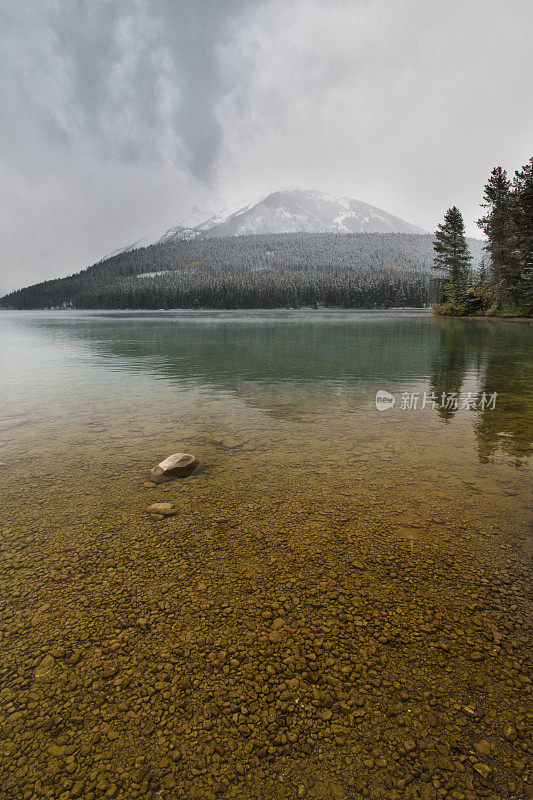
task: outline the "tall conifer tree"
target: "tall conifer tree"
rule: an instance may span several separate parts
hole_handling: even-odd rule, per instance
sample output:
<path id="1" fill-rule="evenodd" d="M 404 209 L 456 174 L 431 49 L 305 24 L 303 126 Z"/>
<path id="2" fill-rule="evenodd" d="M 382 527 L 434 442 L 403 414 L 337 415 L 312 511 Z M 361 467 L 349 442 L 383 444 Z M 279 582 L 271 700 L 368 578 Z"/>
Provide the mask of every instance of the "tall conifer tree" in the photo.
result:
<path id="1" fill-rule="evenodd" d="M 477 221 L 478 226 L 483 230 L 488 240 L 486 248 L 491 258 L 491 271 L 494 282 L 501 289 L 508 289 L 511 282 L 510 276 L 513 259 L 513 227 L 511 184 L 508 178 L 507 173 L 502 167 L 495 167 L 492 171 L 488 181 L 484 188 L 482 208 L 486 209 L 486 214 Z"/>
<path id="2" fill-rule="evenodd" d="M 454 206 L 446 211 L 443 223 L 439 224 L 435 234 L 434 249 L 435 253 L 434 262 L 434 268 L 444 272 L 443 284 L 444 292 L 444 299 L 456 303 L 462 302 L 466 291 L 468 280 L 471 257 L 466 240 L 462 213 Z"/>
<path id="3" fill-rule="evenodd" d="M 522 169 L 515 172 L 513 183 L 513 196 L 512 211 L 516 242 L 516 259 L 518 270 L 516 285 L 516 290 L 519 302 L 524 302 L 530 313 L 533 305 L 533 156 Z"/>

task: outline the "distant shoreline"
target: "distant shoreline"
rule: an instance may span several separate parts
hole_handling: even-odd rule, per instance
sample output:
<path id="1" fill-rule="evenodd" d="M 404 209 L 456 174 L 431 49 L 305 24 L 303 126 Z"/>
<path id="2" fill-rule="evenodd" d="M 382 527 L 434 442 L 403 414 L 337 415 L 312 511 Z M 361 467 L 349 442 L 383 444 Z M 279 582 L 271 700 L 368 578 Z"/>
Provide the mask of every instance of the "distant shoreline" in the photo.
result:
<path id="1" fill-rule="evenodd" d="M 62 313 L 78 313 L 82 312 L 99 314 L 112 313 L 156 313 L 160 314 L 185 313 L 215 313 L 238 312 L 254 313 L 259 312 L 310 312 L 314 313 L 327 312 L 366 312 L 370 313 L 391 312 L 417 312 L 429 316 L 433 314 L 430 306 L 388 306 L 371 308 L 365 307 L 323 306 L 317 308 L 309 306 L 241 307 L 230 306 L 222 308 L 209 306 L 196 308 L 185 307 L 165 308 L 116 308 L 112 307 L 104 308 L 12 308 L 0 306 L 0 312 L 17 312 L 28 313 L 39 312 Z"/>
<path id="2" fill-rule="evenodd" d="M 533 317 L 503 316 L 486 316 L 464 315 L 433 314 L 434 318 L 447 319 L 474 320 L 483 321 L 498 321 L 521 322 L 533 322 Z"/>

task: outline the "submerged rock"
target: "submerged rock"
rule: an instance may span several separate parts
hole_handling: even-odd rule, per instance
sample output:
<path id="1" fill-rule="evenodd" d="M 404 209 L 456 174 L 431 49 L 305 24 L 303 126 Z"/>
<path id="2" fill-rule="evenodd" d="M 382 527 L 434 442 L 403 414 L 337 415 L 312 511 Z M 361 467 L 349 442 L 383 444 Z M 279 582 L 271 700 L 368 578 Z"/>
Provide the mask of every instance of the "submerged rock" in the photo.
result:
<path id="1" fill-rule="evenodd" d="M 161 516 L 172 516 L 177 514 L 178 510 L 174 503 L 165 502 L 163 503 L 155 503 L 151 505 L 148 509 L 148 513 L 152 515 Z"/>
<path id="2" fill-rule="evenodd" d="M 118 666 L 113 662 L 103 665 L 102 676 L 105 680 L 113 677 L 117 674 L 118 670 Z"/>
<path id="3" fill-rule="evenodd" d="M 54 668 L 55 664 L 55 660 L 53 656 L 48 653 L 37 666 L 34 673 L 36 678 L 41 678 L 47 676 L 51 674 Z"/>
<path id="4" fill-rule="evenodd" d="M 166 480 L 179 477 L 187 477 L 195 470 L 199 463 L 194 455 L 183 453 L 177 453 L 170 456 L 151 469 L 150 474 L 152 481 L 157 483 Z"/>
<path id="5" fill-rule="evenodd" d="M 485 780 L 489 779 L 492 773 L 492 768 L 485 764 L 480 762 L 473 765 L 473 769 Z"/>

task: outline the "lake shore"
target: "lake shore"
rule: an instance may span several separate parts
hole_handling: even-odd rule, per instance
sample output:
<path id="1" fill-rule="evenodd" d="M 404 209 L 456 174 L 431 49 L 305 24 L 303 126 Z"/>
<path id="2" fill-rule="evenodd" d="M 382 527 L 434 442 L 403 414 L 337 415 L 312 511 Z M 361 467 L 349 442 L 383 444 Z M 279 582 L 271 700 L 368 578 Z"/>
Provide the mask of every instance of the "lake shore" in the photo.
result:
<path id="1" fill-rule="evenodd" d="M 533 317 L 501 316 L 486 316 L 464 315 L 433 314 L 432 316 L 436 318 L 447 319 L 493 321 L 500 322 L 504 321 L 515 322 L 533 322 Z"/>

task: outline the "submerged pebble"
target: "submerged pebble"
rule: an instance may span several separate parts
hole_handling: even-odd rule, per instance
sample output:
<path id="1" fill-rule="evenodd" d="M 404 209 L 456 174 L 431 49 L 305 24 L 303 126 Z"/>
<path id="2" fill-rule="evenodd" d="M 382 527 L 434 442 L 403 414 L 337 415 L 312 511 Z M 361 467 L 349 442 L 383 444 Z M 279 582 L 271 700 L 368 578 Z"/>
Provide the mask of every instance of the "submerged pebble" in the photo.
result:
<path id="1" fill-rule="evenodd" d="M 163 517 L 176 515 L 178 513 L 178 509 L 174 503 L 168 502 L 164 502 L 160 503 L 155 503 L 149 506 L 147 510 L 149 514 L 156 515 Z"/>

